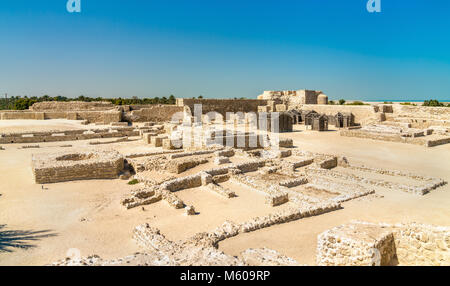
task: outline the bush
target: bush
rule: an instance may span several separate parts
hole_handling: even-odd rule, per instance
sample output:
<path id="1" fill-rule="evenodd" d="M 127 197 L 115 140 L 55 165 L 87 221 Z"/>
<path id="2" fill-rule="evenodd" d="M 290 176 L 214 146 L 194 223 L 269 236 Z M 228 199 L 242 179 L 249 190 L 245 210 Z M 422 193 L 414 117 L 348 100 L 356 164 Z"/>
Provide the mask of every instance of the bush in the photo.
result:
<path id="1" fill-rule="evenodd" d="M 351 103 L 346 104 L 349 105 L 366 105 L 366 104 L 360 101 L 355 101 Z"/>
<path id="2" fill-rule="evenodd" d="M 339 102 L 340 105 L 343 105 L 347 102 L 343 99 L 340 99 Z"/>
<path id="3" fill-rule="evenodd" d="M 438 100 L 434 100 L 432 99 L 430 100 L 425 100 L 423 104 L 423 106 L 436 107 L 441 107 L 445 106 L 442 102 L 441 104 Z"/>
<path id="4" fill-rule="evenodd" d="M 129 180 L 128 185 L 135 185 L 139 183 L 140 182 L 136 179 L 134 179 L 130 181 Z"/>

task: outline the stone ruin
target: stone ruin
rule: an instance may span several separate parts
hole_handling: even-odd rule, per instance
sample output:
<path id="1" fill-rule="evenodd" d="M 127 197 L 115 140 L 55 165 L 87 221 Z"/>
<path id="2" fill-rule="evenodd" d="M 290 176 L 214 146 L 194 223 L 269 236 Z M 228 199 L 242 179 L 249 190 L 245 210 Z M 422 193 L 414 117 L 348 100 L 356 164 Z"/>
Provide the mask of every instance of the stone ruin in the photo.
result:
<path id="1" fill-rule="evenodd" d="M 331 210 L 340 208 L 339 203 L 374 194 L 377 187 L 394 191 L 402 191 L 417 195 L 424 195 L 448 182 L 441 179 L 422 176 L 415 174 L 392 170 L 378 169 L 350 163 L 347 159 L 325 154 L 307 152 L 290 147 L 279 150 L 242 150 L 217 146 L 215 149 L 205 151 L 146 154 L 126 158 L 136 173 L 134 177 L 141 183 L 139 189 L 132 192 L 130 196 L 121 202 L 128 209 L 155 203 L 164 200 L 175 208 L 186 208 L 184 202 L 177 197 L 176 192 L 192 188 L 202 188 L 228 199 L 236 197 L 235 193 L 227 187 L 222 186 L 225 181 L 241 186 L 250 191 L 255 191 L 265 196 L 266 204 L 275 207 L 281 205 L 288 204 L 296 208 L 305 209 L 318 208 L 324 210 Z M 175 175 L 167 176 L 160 176 L 161 180 L 154 180 L 154 172 L 168 171 Z M 187 176 L 182 174 L 191 168 L 200 168 L 198 172 Z M 363 175 L 354 175 L 354 171 L 370 174 L 378 174 L 372 179 Z M 409 183 L 397 183 L 392 177 L 404 177 Z M 216 163 L 218 158 L 227 158 L 226 163 Z M 214 162 L 218 167 L 205 167 Z M 234 163 L 237 159 L 241 163 Z"/>
<path id="2" fill-rule="evenodd" d="M 445 132 L 441 132 L 442 128 L 433 129 L 433 128 L 422 129 L 412 128 L 410 124 L 379 123 L 351 129 L 343 130 L 340 131 L 340 136 L 353 137 L 385 141 L 404 143 L 426 146 L 427 148 L 450 143 L 450 137 L 445 130 Z"/>
<path id="3" fill-rule="evenodd" d="M 336 227 L 319 234 L 317 240 L 316 263 L 320 266 L 450 266 L 450 228 L 415 223 L 403 224 L 378 224 L 356 221 L 348 224 Z M 257 249 L 250 248 L 242 251 L 238 257 L 228 255 L 217 249 L 219 242 L 238 235 L 242 232 L 253 231 L 245 226 L 251 223 L 236 224 L 230 221 L 226 221 L 222 225 L 210 232 L 198 233 L 186 240 L 174 242 L 169 240 L 157 229 L 147 224 L 140 225 L 135 228 L 133 237 L 144 251 L 124 258 L 112 260 L 104 260 L 95 254 L 86 258 L 72 259 L 68 258 L 51 264 L 55 266 L 112 266 L 116 265 L 181 266 L 300 266 L 297 261 L 274 250 L 265 248 Z"/>
<path id="4" fill-rule="evenodd" d="M 318 236 L 317 255 L 317 264 L 324 266 L 390 266 L 394 265 L 413 266 L 450 266 L 450 228 L 433 226 L 414 223 L 389 225 L 390 224 L 377 224 L 361 222 L 355 222 L 334 228 L 323 233 Z"/>
<path id="5" fill-rule="evenodd" d="M 328 129 L 328 119 L 325 115 L 321 115 L 321 116 L 314 118 L 313 118 L 312 122 L 311 129 L 317 131 L 327 131 Z"/>
<path id="6" fill-rule="evenodd" d="M 285 104 L 290 106 L 294 105 L 309 104 L 328 104 L 328 98 L 322 91 L 306 90 L 299 90 L 295 91 L 266 91 L 257 98 L 263 100 L 267 100 Z M 271 111 L 279 111 L 281 110 L 276 110 L 272 109 Z"/>
<path id="7" fill-rule="evenodd" d="M 139 129 L 132 127 L 113 127 L 109 128 L 90 128 L 75 130 L 59 130 L 44 132 L 30 132 L 8 133 L 0 134 L 0 143 L 3 144 L 28 143 L 54 142 L 71 141 L 107 138 L 113 138 L 139 136 Z"/>
<path id="8" fill-rule="evenodd" d="M 203 126 L 198 126 L 192 115 L 185 112 L 182 120 L 157 120 L 138 125 L 117 121 L 111 122 L 108 128 L 103 127 L 61 131 L 1 134 L 0 144 L 69 141 L 95 139 L 87 144 L 93 146 L 142 140 L 145 151 L 123 154 L 113 151 L 100 151 L 93 148 L 48 154 L 36 154 L 32 156 L 32 169 L 36 184 L 95 179 L 115 179 L 126 173 L 138 182 L 136 188 L 120 201 L 125 210 L 146 206 L 162 201 L 175 209 L 184 209 L 183 215 L 191 216 L 202 215 L 194 202 L 187 205 L 176 194 L 188 189 L 200 188 L 206 192 L 214 193 L 226 200 L 238 199 L 236 189 L 229 186 L 238 186 L 244 191 L 257 193 L 264 196 L 265 202 L 273 211 L 269 214 L 238 223 L 229 221 L 210 232 L 199 233 L 184 241 L 170 241 L 157 229 L 146 223 L 135 228 L 134 237 L 145 252 L 120 259 L 107 261 L 95 256 L 76 261 L 66 260 L 55 263 L 59 265 L 120 265 L 124 264 L 149 265 L 299 265 L 296 261 L 270 249 L 247 249 L 237 258 L 217 250 L 219 242 L 241 234 L 341 209 L 343 202 L 375 196 L 378 190 L 401 191 L 414 195 L 422 196 L 446 184 L 444 180 L 396 170 L 389 170 L 354 164 L 343 157 L 304 151 L 294 147 L 291 139 L 274 140 L 270 133 L 259 133 L 263 125 L 270 126 L 271 122 L 256 122 L 247 114 L 233 116 L 219 128 L 219 118 L 202 115 Z M 384 225 L 357 222 L 334 228 L 319 235 L 316 260 L 319 265 L 447 265 L 449 260 L 449 228 L 412 224 Z M 280 112 L 279 132 L 291 132 L 294 124 L 303 123 L 318 131 L 326 131 L 330 123 L 341 129 L 341 135 L 431 146 L 450 142 L 445 124 L 420 128 L 424 123 L 403 122 L 394 117 L 389 118 L 390 108 L 382 107 L 382 114 L 390 120 L 357 126 L 355 114 L 343 110 L 332 114 L 319 111 L 288 108 L 297 101 L 289 99 L 296 96 L 299 101 L 309 105 L 316 97 L 316 104 L 325 105 L 326 96 L 318 92 L 303 92 L 264 93 L 266 105 L 252 101 L 250 110 L 257 106 L 260 113 L 275 111 Z M 143 108 L 132 110 L 122 106 L 121 114 L 130 122 L 152 117 L 146 113 L 160 111 L 158 117 L 163 117 L 163 109 L 147 110 Z M 26 145 L 21 148 L 40 148 L 40 145 Z M 107 105 L 93 108 L 105 108 L 106 112 L 112 112 Z M 186 133 L 193 133 L 188 139 L 183 138 Z M 402 184 L 394 177 L 403 177 Z M 103 117 L 99 116 L 99 123 L 104 124 Z M 37 106 L 35 112 L 44 112 Z M 186 100 L 186 104 L 196 102 Z"/>
<path id="9" fill-rule="evenodd" d="M 119 174 L 124 168 L 124 161 L 122 155 L 114 151 L 97 151 L 75 152 L 70 152 L 45 154 L 32 155 L 32 170 L 36 184 L 44 184 L 61 182 L 78 180 L 99 179 L 112 179 L 117 178 Z"/>
<path id="10" fill-rule="evenodd" d="M 240 266 L 293 266 L 298 265 L 298 262 L 273 250 L 265 248 L 259 249 L 248 249 L 242 252 L 241 258 L 228 255 L 217 249 L 217 245 L 213 241 L 220 238 L 224 238 L 235 232 L 233 223 L 229 222 L 225 222 L 222 226 L 209 233 L 199 233 L 188 239 L 183 241 L 170 241 L 157 229 L 147 224 L 140 225 L 135 228 L 133 236 L 134 240 L 138 243 L 145 252 L 132 255 L 124 258 L 112 260 L 103 260 L 99 256 L 95 255 L 85 258 L 73 259 L 69 258 L 53 263 L 52 266 L 116 266 L 120 265 L 161 266 Z"/>

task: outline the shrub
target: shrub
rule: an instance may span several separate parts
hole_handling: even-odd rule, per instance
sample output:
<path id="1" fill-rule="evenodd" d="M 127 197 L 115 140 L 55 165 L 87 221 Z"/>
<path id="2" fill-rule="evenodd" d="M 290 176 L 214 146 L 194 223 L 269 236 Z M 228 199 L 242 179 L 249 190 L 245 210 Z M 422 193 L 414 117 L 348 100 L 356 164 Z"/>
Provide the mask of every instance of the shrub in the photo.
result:
<path id="1" fill-rule="evenodd" d="M 432 100 L 425 100 L 423 104 L 423 106 L 436 107 L 443 107 L 444 105 L 445 104 L 441 103 L 437 100 L 430 99 Z"/>
<path id="2" fill-rule="evenodd" d="M 349 105 L 366 105 L 366 104 L 360 101 L 355 101 L 351 103 L 346 104 Z"/>
<path id="3" fill-rule="evenodd" d="M 139 183 L 140 182 L 136 179 L 134 179 L 130 181 L 129 180 L 128 185 L 135 185 Z"/>

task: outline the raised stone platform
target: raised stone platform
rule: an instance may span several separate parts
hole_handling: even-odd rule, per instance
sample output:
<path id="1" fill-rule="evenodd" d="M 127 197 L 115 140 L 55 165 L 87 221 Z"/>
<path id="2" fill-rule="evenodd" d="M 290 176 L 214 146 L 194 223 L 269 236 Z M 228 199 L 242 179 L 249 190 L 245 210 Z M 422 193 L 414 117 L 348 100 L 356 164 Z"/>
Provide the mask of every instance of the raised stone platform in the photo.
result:
<path id="1" fill-rule="evenodd" d="M 36 183 L 41 184 L 53 183 L 77 180 L 100 179 L 112 179 L 117 178 L 119 173 L 124 169 L 124 159 L 118 152 L 112 151 L 87 151 L 85 152 L 69 152 L 50 154 L 40 154 L 32 156 L 32 168 L 34 177 Z"/>

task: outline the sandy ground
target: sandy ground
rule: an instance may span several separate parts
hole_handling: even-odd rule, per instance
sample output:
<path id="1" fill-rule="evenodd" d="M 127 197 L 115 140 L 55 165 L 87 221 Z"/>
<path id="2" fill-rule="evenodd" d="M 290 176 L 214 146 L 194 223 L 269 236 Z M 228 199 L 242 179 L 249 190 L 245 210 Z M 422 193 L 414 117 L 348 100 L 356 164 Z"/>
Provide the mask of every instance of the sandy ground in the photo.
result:
<path id="1" fill-rule="evenodd" d="M 105 127 L 105 126 L 91 124 L 87 126 L 82 124 L 81 126 L 80 121 L 72 120 L 56 119 L 54 120 L 0 120 L 0 133 L 30 132 L 63 131 L 68 130 L 91 129 Z"/>
<path id="2" fill-rule="evenodd" d="M 232 238 L 220 243 L 220 249 L 229 254 L 236 255 L 248 248 L 266 247 L 274 249 L 295 259 L 302 264 L 315 265 L 315 255 L 317 239 L 317 235 L 330 228 L 356 220 L 361 220 L 371 222 L 385 222 L 389 223 L 412 222 L 450 226 L 450 186 L 446 185 L 433 191 L 425 196 L 416 196 L 399 191 L 392 191 L 376 189 L 378 195 L 385 196 L 381 198 L 363 198 L 348 202 L 343 204 L 344 209 L 322 215 L 272 227 Z M 450 181 L 450 144 L 429 148 L 406 144 L 344 137 L 340 137 L 338 133 L 333 131 L 320 133 L 308 131 L 302 131 L 283 135 L 294 139 L 294 144 L 300 148 L 310 151 L 345 155 L 352 162 L 381 168 L 403 170 L 429 176 L 439 177 Z M 404 178 L 395 178 L 395 182 L 404 182 Z"/>
<path id="3" fill-rule="evenodd" d="M 55 147 L 60 143 L 39 143 L 40 149 L 20 149 L 21 144 L 3 145 L 6 150 L 0 152 L 0 265 L 43 265 L 64 258 L 69 249 L 78 248 L 82 256 L 97 254 L 107 259 L 126 256 L 140 250 L 131 238 L 133 227 L 146 222 L 158 228 L 171 240 L 184 239 L 200 231 L 210 231 L 228 219 L 237 222 L 270 213 L 287 206 L 282 206 L 275 209 L 264 204 L 264 195 L 229 183 L 226 187 L 231 188 L 238 194 L 237 198 L 227 199 L 207 190 L 200 188 L 185 190 L 175 193 L 187 204 L 193 204 L 200 215 L 191 217 L 185 216 L 183 210 L 175 210 L 164 202 L 126 211 L 118 202 L 134 188 L 119 180 L 99 180 L 70 182 L 46 185 L 44 190 L 33 182 L 30 161 L 33 153 L 62 151 L 68 148 Z M 354 220 L 395 223 L 416 221 L 431 224 L 450 226 L 450 187 L 447 185 L 425 196 L 420 197 L 398 191 L 376 190 L 383 198 L 371 197 L 355 200 L 344 204 L 344 209 L 326 214 L 241 235 L 221 243 L 219 248 L 227 253 L 235 255 L 248 248 L 269 247 L 294 258 L 305 264 L 314 264 L 317 234 L 330 228 Z M 430 176 L 440 177 L 450 181 L 450 144 L 429 148 L 406 144 L 341 137 L 334 131 L 320 132 L 300 131 L 281 135 L 292 138 L 297 147 L 310 151 L 345 155 L 353 162 L 376 167 L 404 170 Z M 142 151 L 151 151 L 151 149 L 137 142 L 98 145 L 94 148 L 113 148 L 121 152 Z M 86 146 L 88 141 L 63 142 L 75 146 Z M 53 121 L 45 121 L 48 125 L 62 126 Z M 6 126 L 5 122 L 1 122 L 0 133 Z M 34 125 L 38 121 L 28 121 Z"/>

